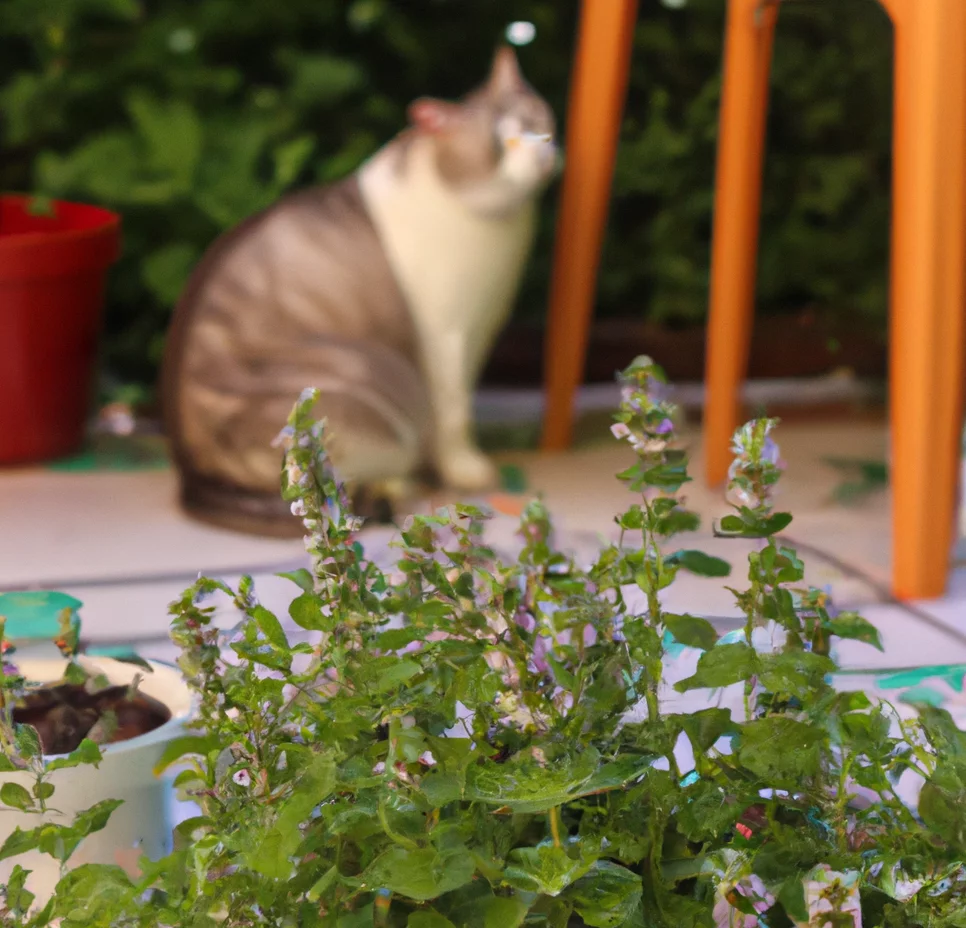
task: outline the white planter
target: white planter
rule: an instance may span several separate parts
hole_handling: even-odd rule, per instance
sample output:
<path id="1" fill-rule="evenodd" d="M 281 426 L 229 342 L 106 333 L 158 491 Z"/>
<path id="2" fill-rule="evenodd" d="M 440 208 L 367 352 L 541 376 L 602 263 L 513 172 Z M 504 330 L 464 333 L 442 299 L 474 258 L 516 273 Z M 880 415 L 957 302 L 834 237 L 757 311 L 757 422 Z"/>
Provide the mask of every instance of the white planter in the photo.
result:
<path id="1" fill-rule="evenodd" d="M 158 858 L 170 850 L 171 827 L 168 818 L 170 785 L 152 772 L 167 743 L 180 735 L 193 710 L 193 699 L 177 667 L 151 662 L 153 674 L 133 665 L 106 658 L 84 658 L 84 665 L 98 668 L 112 684 L 129 684 L 139 672 L 143 675 L 139 690 L 165 704 L 172 716 L 163 726 L 135 738 L 102 747 L 103 759 L 98 768 L 86 765 L 56 771 L 49 777 L 56 790 L 50 802 L 61 814 L 50 812 L 45 817 L 6 809 L 0 814 L 0 845 L 17 826 L 25 830 L 36 828 L 43 820 L 69 825 L 75 814 L 105 799 L 121 799 L 124 803 L 113 812 L 106 828 L 85 838 L 69 861 L 70 868 L 89 863 L 118 864 L 133 873 L 140 854 Z M 4 884 L 16 863 L 32 872 L 26 884 L 41 904 L 51 895 L 61 875 L 58 862 L 49 856 L 33 852 L 0 862 L 0 884 Z M 57 659 L 21 659 L 17 665 L 30 681 L 55 681 L 62 676 L 67 661 Z M 19 773 L 0 773 L 0 782 L 17 782 L 30 789 L 34 782 L 30 776 Z"/>

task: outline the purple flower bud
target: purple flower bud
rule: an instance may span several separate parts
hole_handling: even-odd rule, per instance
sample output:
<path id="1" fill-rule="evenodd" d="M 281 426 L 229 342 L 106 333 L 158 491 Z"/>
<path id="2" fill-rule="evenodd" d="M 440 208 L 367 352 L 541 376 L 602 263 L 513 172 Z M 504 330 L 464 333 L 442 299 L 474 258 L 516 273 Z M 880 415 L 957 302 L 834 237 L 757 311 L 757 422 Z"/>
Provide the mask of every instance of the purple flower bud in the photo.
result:
<path id="1" fill-rule="evenodd" d="M 546 655 L 552 653 L 551 640 L 548 636 L 538 635 L 535 640 L 531 654 L 535 670 L 540 673 L 547 673 L 550 669 L 549 663 L 546 659 Z"/>
<path id="2" fill-rule="evenodd" d="M 515 616 L 515 623 L 525 631 L 529 633 L 533 632 L 536 624 L 533 616 L 524 610 L 518 610 Z"/>
<path id="3" fill-rule="evenodd" d="M 777 467 L 781 465 L 781 458 L 779 448 L 777 444 L 769 434 L 766 436 L 762 446 L 761 455 L 762 463 L 770 464 Z"/>

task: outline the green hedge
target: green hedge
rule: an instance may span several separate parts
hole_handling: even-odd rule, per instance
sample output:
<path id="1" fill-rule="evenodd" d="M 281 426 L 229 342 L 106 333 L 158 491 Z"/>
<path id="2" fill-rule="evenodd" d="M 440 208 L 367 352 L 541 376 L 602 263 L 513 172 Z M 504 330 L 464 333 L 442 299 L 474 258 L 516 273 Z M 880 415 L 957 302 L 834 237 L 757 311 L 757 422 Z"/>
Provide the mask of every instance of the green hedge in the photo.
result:
<path id="1" fill-rule="evenodd" d="M 526 73 L 563 115 L 576 20 L 576 0 L 41 0 L 4 0 L 0 5 L 0 187 L 96 201 L 123 211 L 126 251 L 112 278 L 105 347 L 109 367 L 123 378 L 149 382 L 155 373 L 170 309 L 191 265 L 215 235 L 294 186 L 335 179 L 349 171 L 403 125 L 406 102 L 423 93 L 457 96 L 481 77 L 504 26 L 514 18 L 534 21 L 538 39 L 520 53 Z M 760 290 L 763 311 L 782 311 L 816 303 L 880 323 L 884 315 L 888 217 L 891 33 L 886 17 L 872 0 L 803 0 L 785 3 L 777 47 L 764 213 Z M 643 0 L 601 287 L 599 314 L 645 316 L 672 324 L 702 320 L 705 311 L 724 0 L 690 0 L 679 9 Z M 538 318 L 544 313 L 554 210 L 548 200 L 537 254 L 517 307 L 520 317 Z"/>

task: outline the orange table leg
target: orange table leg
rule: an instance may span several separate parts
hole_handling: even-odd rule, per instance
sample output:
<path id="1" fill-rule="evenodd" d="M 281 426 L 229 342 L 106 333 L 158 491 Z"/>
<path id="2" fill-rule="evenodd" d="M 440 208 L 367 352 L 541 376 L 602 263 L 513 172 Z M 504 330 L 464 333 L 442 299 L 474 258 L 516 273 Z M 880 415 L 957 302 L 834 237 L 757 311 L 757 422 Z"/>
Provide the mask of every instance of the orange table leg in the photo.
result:
<path id="1" fill-rule="evenodd" d="M 891 330 L 891 390 L 893 522 L 893 589 L 900 598 L 928 598 L 941 595 L 946 587 L 952 543 L 962 417 L 964 303 L 966 285 L 966 71 L 962 51 L 966 39 L 966 11 L 959 0 L 917 0 L 896 10 L 896 95 Z"/>
<path id="2" fill-rule="evenodd" d="M 629 69 L 638 0 L 583 0 L 566 129 L 566 165 L 557 227 L 545 357 L 546 406 L 542 446 L 546 450 L 562 450 L 570 444 L 573 424 L 573 398 L 583 376 L 589 328 Z"/>
<path id="3" fill-rule="evenodd" d="M 766 3 L 761 0 L 730 0 L 727 20 L 714 215 L 710 301 L 705 386 L 704 441 L 706 479 L 712 486 L 724 482 L 730 462 L 730 439 L 738 423 L 740 387 L 746 372 L 753 314 L 768 89 L 773 39 L 778 9 L 777 2 Z"/>

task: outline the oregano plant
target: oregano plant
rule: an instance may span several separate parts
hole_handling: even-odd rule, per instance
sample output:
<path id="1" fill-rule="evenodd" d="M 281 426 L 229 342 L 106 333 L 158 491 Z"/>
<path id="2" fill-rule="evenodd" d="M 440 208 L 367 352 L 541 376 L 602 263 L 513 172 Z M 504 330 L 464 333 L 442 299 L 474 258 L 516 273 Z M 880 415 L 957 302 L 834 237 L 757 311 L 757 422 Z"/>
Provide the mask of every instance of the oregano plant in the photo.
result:
<path id="1" fill-rule="evenodd" d="M 3 926 L 248 926 L 368 928 L 513 928 L 519 926 L 626 928 L 842 926 L 846 928 L 949 928 L 966 925 L 966 738 L 946 711 L 924 705 L 912 721 L 861 692 L 840 692 L 832 684 L 836 638 L 880 644 L 875 628 L 853 612 L 837 612 L 826 593 L 807 588 L 801 559 L 781 535 L 792 519 L 773 505 L 781 467 L 772 420 L 755 420 L 736 433 L 729 492 L 732 509 L 713 529 L 748 551 L 746 581 L 730 580 L 730 563 L 676 541 L 699 527 L 683 496 L 689 477 L 662 371 L 641 357 L 622 374 L 622 403 L 612 430 L 634 457 L 619 477 L 633 494 L 614 541 L 586 566 L 557 548 L 550 515 L 539 500 L 528 504 L 521 518 L 517 559 L 499 559 L 486 542 L 487 511 L 467 505 L 411 518 L 400 532 L 395 566 L 384 571 L 369 558 L 325 447 L 325 426 L 311 418 L 318 393 L 305 391 L 280 436 L 283 494 L 304 524 L 311 567 L 286 575 L 299 589 L 288 610 L 299 635 L 259 602 L 251 577 L 234 587 L 202 577 L 170 609 L 180 668 L 199 701 L 194 730 L 170 745 L 159 768 L 176 767 L 175 787 L 197 804 L 197 813 L 176 827 L 173 852 L 131 876 L 112 864 L 69 868 L 72 839 L 107 822 L 80 818 L 59 844 L 45 844 L 44 803 L 57 803 L 42 784 L 49 768 L 26 726 L 11 725 L 9 708 L 24 692 L 22 678 L 4 676 L 0 730 L 5 769 L 30 767 L 39 787 L 31 794 L 0 792 L 3 803 L 38 813 L 38 833 L 15 832 L 0 846 L 0 860 L 37 847 L 62 855 L 66 872 L 53 898 L 40 905 L 25 895 L 23 870 L 7 883 L 0 919 Z M 723 640 L 710 620 L 666 609 L 666 591 L 682 570 L 728 582 L 746 622 Z M 228 596 L 242 617 L 228 633 L 215 626 L 216 596 Z M 691 691 L 738 692 L 734 710 L 711 698 L 679 703 Z M 901 798 L 896 783 L 909 775 L 924 782 L 915 808 Z M 681 647 L 697 652 L 692 674 L 674 676 Z M 101 750 L 93 744 L 68 762 L 97 762 Z"/>

